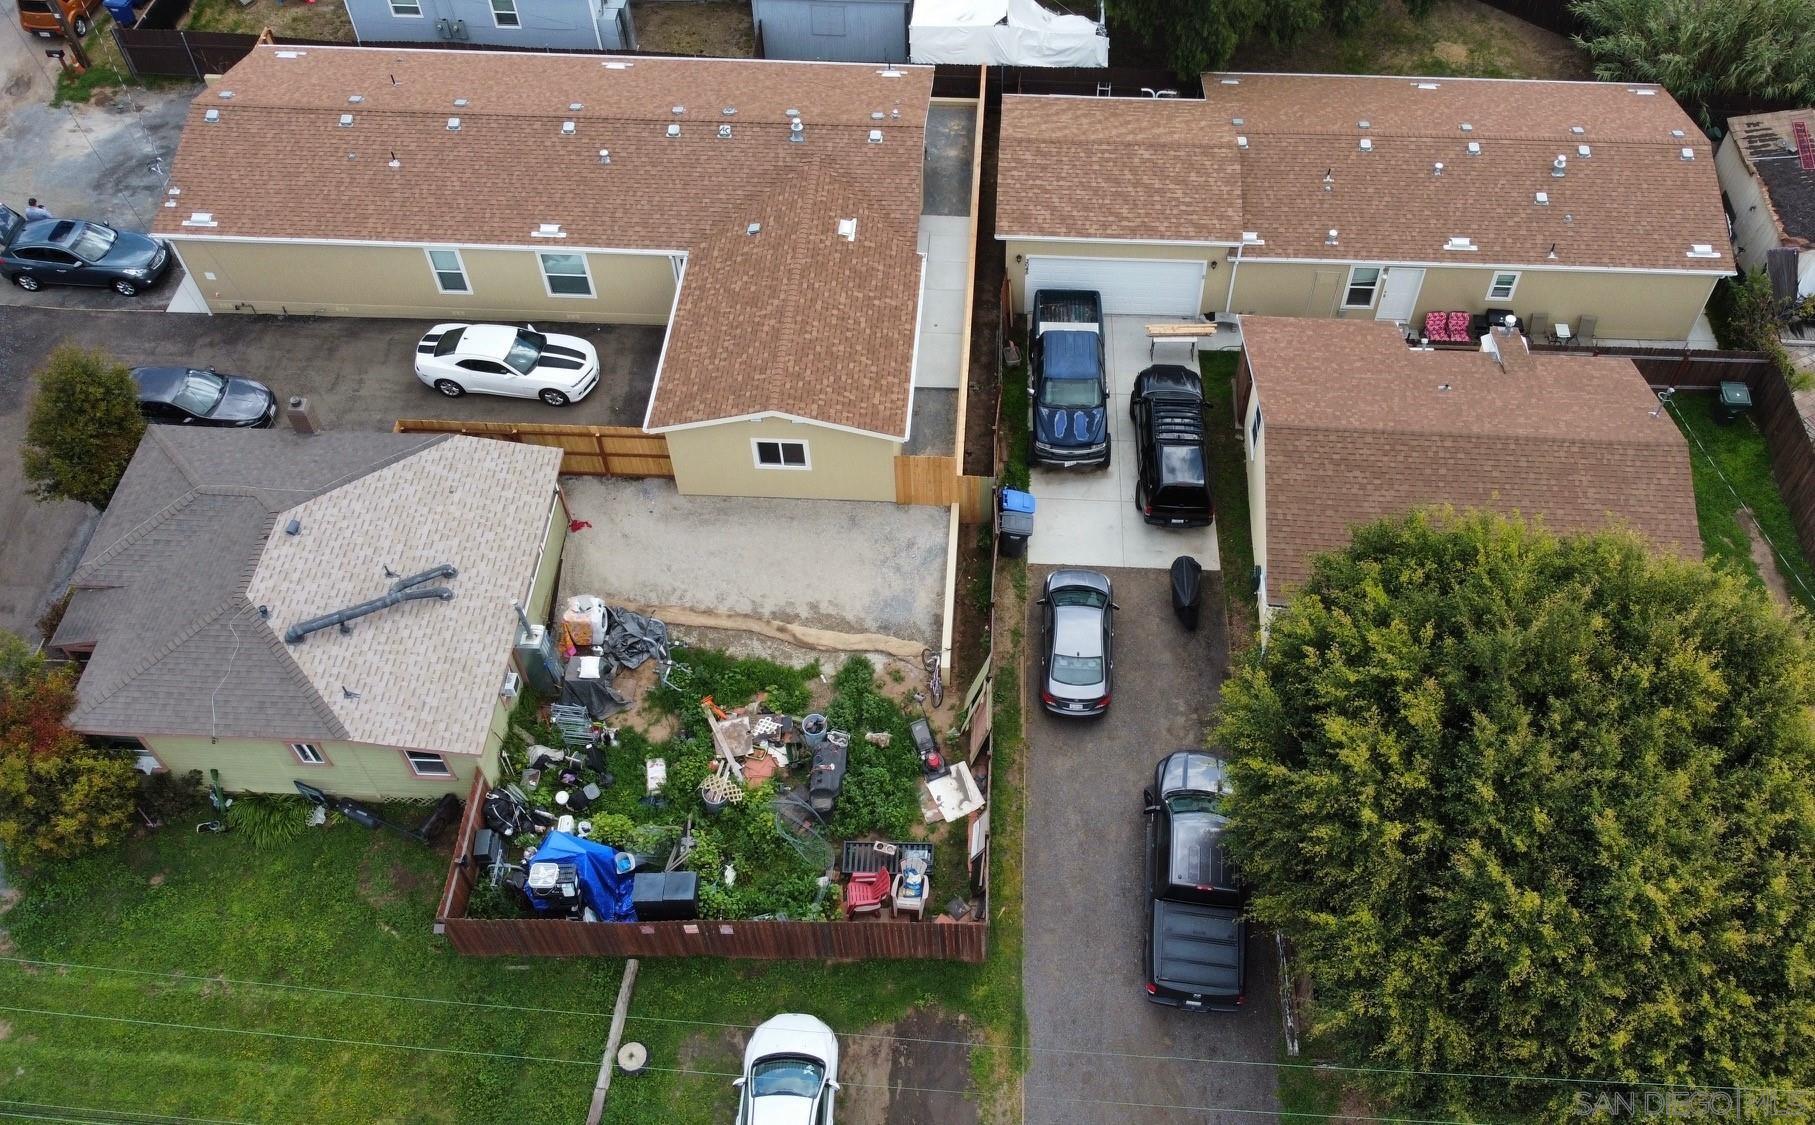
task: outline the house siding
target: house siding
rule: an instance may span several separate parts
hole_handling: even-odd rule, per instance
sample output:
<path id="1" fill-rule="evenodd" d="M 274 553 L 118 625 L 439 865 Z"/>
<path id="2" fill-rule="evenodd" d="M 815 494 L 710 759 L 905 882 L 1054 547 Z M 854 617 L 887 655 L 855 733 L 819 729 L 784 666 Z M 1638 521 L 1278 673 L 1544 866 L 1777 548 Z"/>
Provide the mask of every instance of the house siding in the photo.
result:
<path id="1" fill-rule="evenodd" d="M 674 260 L 663 254 L 587 253 L 594 296 L 588 298 L 547 296 L 536 250 L 461 248 L 470 294 L 440 294 L 424 250 L 418 246 L 375 246 L 184 239 L 179 235 L 171 240 L 212 313 L 246 312 L 346 316 L 573 321 L 666 325 L 675 292 Z M 550 240 L 550 252 L 561 250 L 558 240 Z"/>
<path id="2" fill-rule="evenodd" d="M 901 443 L 811 424 L 775 418 L 668 431 L 665 435 L 679 493 L 692 494 L 895 501 L 894 461 Z M 810 470 L 757 468 L 752 441 L 764 438 L 807 442 Z"/>
<path id="3" fill-rule="evenodd" d="M 550 500 L 550 516 L 539 567 L 532 580 L 525 610 L 531 622 L 545 622 L 551 619 L 551 609 L 559 571 L 561 557 L 568 532 L 568 516 L 564 503 L 558 493 Z"/>
<path id="4" fill-rule="evenodd" d="M 601 43 L 594 22 L 594 5 L 587 0 L 517 0 L 516 7 L 521 26 L 516 28 L 496 27 L 490 0 L 419 0 L 421 17 L 394 16 L 389 0 L 347 0 L 348 11 L 361 41 L 437 42 L 454 39 L 490 45 L 598 50 Z M 453 34 L 455 23 L 462 24 L 461 34 Z"/>
<path id="5" fill-rule="evenodd" d="M 1765 268 L 1767 251 L 1781 244 L 1773 213 L 1757 181 L 1746 167 L 1735 134 L 1729 133 L 1717 150 L 1716 164 L 1720 185 L 1733 212 L 1734 236 L 1739 264 L 1748 271 Z"/>
<path id="6" fill-rule="evenodd" d="M 447 754 L 443 756 L 455 776 L 444 780 L 414 777 L 400 749 L 345 742 L 317 742 L 329 764 L 313 766 L 302 764 L 284 741 L 271 741 L 149 735 L 140 740 L 172 772 L 219 770 L 222 787 L 231 792 L 295 794 L 294 782 L 299 780 L 337 795 L 370 800 L 436 797 L 445 792 L 465 797 L 476 771 L 483 770 L 488 779 L 496 779 L 499 744 L 509 719 L 501 705 L 494 717 L 485 752 L 479 756 Z"/>
<path id="7" fill-rule="evenodd" d="M 821 0 L 753 0 L 753 17 L 760 27 L 764 58 L 822 61 L 907 63 L 908 59 L 908 4 L 902 0 L 847 0 L 838 3 Z"/>
<path id="8" fill-rule="evenodd" d="M 1483 311 L 1491 305 L 1512 307 L 1522 317 L 1544 312 L 1551 322 L 1575 323 L 1582 314 L 1598 317 L 1598 338 L 1680 342 L 1688 337 L 1719 277 L 1707 274 L 1652 274 L 1609 271 L 1523 270 L 1512 300 L 1492 303 L 1485 299 L 1494 269 L 1491 263 L 1483 266 L 1428 266 L 1414 310 L 1415 321 L 1431 310 Z M 1201 311 L 1284 316 L 1373 318 L 1374 309 L 1340 310 L 1350 265 L 1392 265 L 1391 261 L 1290 263 L 1227 259 L 1229 248 L 1177 246 L 1154 243 L 1075 243 L 1009 239 L 1006 243 L 1014 307 L 1025 307 L 1026 258 L 1037 256 L 1166 259 L 1203 259 L 1208 263 Z M 1264 256 L 1264 246 L 1243 253 Z"/>

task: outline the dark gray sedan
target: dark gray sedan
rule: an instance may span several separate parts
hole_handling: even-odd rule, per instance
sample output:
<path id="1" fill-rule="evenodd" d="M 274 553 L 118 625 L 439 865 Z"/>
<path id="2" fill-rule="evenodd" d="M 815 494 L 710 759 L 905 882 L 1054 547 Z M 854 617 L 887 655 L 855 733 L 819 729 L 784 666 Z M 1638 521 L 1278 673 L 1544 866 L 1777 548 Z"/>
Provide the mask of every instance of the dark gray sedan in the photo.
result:
<path id="1" fill-rule="evenodd" d="M 268 428 L 274 423 L 278 410 L 275 394 L 263 384 L 247 378 L 219 373 L 210 368 L 166 367 L 140 367 L 130 371 L 137 388 L 141 412 L 148 422 L 236 428 Z"/>
<path id="2" fill-rule="evenodd" d="M 149 237 L 81 220 L 55 218 L 27 221 L 10 208 L 0 207 L 0 274 L 23 289 L 34 292 L 49 284 L 106 287 L 130 297 L 154 286 L 169 269 L 173 255 L 164 243 Z"/>
<path id="3" fill-rule="evenodd" d="M 1099 572 L 1077 569 L 1056 570 L 1047 577 L 1040 600 L 1043 630 L 1041 703 L 1048 711 L 1063 716 L 1090 716 L 1104 714 L 1110 705 L 1113 664 L 1114 603 L 1110 579 Z"/>

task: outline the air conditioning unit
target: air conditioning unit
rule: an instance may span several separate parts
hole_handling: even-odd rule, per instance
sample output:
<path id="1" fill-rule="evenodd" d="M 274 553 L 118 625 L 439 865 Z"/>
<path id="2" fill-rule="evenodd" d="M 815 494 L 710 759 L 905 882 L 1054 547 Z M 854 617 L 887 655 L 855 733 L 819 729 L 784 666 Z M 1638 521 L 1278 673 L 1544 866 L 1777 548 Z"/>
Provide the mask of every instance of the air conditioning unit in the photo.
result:
<path id="1" fill-rule="evenodd" d="M 501 688 L 501 696 L 506 700 L 514 700 L 519 696 L 521 685 L 520 675 L 514 670 L 506 672 Z"/>

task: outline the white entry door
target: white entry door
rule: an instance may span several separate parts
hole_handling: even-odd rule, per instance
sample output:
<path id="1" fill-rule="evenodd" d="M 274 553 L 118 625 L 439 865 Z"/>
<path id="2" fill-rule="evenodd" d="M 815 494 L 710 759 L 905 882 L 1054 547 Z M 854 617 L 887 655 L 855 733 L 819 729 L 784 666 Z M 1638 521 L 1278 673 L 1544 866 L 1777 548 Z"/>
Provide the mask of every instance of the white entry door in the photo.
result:
<path id="1" fill-rule="evenodd" d="M 1026 295 L 1030 312 L 1033 293 L 1042 289 L 1085 289 L 1100 293 L 1105 314 L 1194 317 L 1200 314 L 1206 260 L 1170 260 L 1049 257 L 1030 257 L 1027 264 Z"/>
<path id="2" fill-rule="evenodd" d="M 1381 294 L 1377 306 L 1377 319 L 1404 323 L 1411 318 L 1426 271 L 1422 268 L 1390 267 L 1384 271 Z"/>

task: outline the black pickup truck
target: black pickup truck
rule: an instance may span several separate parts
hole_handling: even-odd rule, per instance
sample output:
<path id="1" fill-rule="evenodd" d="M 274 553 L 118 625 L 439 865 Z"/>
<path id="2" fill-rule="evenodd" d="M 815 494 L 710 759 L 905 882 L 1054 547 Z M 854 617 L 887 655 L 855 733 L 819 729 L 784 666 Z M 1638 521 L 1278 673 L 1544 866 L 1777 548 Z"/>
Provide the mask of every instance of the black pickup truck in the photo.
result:
<path id="1" fill-rule="evenodd" d="M 1092 290 L 1041 290 L 1035 292 L 1029 344 L 1032 408 L 1032 462 L 1069 467 L 1108 467 L 1111 457 L 1111 437 L 1108 430 L 1107 384 L 1100 295 Z"/>
<path id="2" fill-rule="evenodd" d="M 1214 515 L 1206 440 L 1205 404 L 1200 375 L 1188 368 L 1176 365 L 1153 365 L 1138 374 L 1130 400 L 1130 415 L 1135 427 L 1138 467 L 1135 502 L 1148 524 L 1177 527 L 1207 527 Z"/>
<path id="3" fill-rule="evenodd" d="M 1201 751 L 1177 751 L 1158 762 L 1153 786 L 1144 792 L 1148 834 L 1144 900 L 1148 923 L 1143 972 L 1146 991 L 1151 1002 L 1195 1011 L 1237 1011 L 1245 1002 L 1246 891 L 1223 846 L 1225 823 L 1221 802 L 1229 791 L 1221 760 Z"/>

